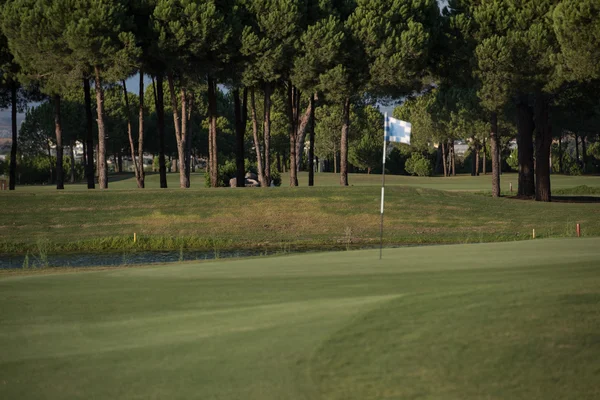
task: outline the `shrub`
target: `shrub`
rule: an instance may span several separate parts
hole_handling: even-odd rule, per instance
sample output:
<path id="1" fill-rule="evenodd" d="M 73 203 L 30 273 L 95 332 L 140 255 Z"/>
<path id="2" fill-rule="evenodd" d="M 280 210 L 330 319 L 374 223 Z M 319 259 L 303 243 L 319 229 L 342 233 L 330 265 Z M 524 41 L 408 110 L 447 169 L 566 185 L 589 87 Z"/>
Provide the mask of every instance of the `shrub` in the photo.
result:
<path id="1" fill-rule="evenodd" d="M 405 168 L 408 173 L 412 175 L 423 176 L 431 176 L 433 173 L 433 167 L 431 161 L 420 153 L 413 153 L 410 158 L 406 161 Z"/>
<path id="2" fill-rule="evenodd" d="M 218 177 L 218 187 L 228 187 L 231 179 L 236 177 L 237 168 L 235 160 L 228 160 L 224 164 L 219 166 Z M 281 186 L 281 177 L 280 173 L 276 170 L 271 170 L 271 178 L 275 186 Z M 256 169 L 253 163 L 245 159 L 245 168 L 246 172 L 251 172 L 256 173 Z M 206 173 L 205 176 L 205 187 L 210 187 L 210 174 Z"/>

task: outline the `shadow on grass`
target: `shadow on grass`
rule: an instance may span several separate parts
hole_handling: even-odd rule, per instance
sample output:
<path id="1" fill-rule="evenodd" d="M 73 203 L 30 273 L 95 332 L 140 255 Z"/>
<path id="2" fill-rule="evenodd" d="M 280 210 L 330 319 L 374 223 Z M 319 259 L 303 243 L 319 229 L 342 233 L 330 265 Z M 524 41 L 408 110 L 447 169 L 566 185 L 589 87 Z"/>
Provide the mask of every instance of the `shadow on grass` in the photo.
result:
<path id="1" fill-rule="evenodd" d="M 600 203 L 600 196 L 574 196 L 562 195 L 558 196 L 554 195 L 550 198 L 552 202 L 565 203 Z M 508 199 L 519 200 L 527 200 L 534 201 L 536 197 L 524 196 L 507 196 Z"/>

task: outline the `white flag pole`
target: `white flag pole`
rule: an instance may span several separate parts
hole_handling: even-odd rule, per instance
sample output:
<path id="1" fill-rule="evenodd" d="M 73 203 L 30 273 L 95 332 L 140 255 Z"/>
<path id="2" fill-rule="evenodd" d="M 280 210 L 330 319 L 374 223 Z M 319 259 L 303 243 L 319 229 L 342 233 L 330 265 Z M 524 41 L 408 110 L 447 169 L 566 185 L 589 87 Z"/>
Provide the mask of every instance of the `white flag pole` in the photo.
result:
<path id="1" fill-rule="evenodd" d="M 380 212 L 381 216 L 380 229 L 380 255 L 379 259 L 382 260 L 383 236 L 383 232 L 384 210 L 384 200 L 385 178 L 385 172 L 386 150 L 386 137 L 388 126 L 388 121 L 387 112 L 384 115 L 384 134 L 383 147 L 382 170 L 382 178 L 381 199 L 381 203 Z"/>

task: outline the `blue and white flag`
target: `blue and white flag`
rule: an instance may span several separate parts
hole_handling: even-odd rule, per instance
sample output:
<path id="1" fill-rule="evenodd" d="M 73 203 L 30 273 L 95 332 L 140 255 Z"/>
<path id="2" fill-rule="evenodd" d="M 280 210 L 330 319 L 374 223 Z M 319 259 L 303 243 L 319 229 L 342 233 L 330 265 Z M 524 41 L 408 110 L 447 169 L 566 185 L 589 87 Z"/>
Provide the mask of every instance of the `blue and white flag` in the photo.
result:
<path id="1" fill-rule="evenodd" d="M 408 144 L 410 145 L 410 137 L 412 128 L 411 123 L 390 117 L 387 117 L 385 121 L 385 141 L 392 142 L 396 142 Z"/>

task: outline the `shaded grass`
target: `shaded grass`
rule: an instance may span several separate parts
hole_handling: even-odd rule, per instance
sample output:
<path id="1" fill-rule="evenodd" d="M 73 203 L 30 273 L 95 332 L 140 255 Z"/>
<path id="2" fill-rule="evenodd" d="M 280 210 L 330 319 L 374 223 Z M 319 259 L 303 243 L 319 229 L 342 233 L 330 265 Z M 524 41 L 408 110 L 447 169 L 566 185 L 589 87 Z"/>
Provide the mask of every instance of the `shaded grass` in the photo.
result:
<path id="1" fill-rule="evenodd" d="M 40 240 L 47 241 L 48 252 L 77 252 L 81 251 L 213 249 L 216 244 L 222 251 L 258 247 L 270 248 L 284 246 L 305 248 L 372 245 L 378 243 L 380 189 L 375 186 L 295 188 L 187 190 L 153 190 L 16 192 L 0 196 L 0 207 L 3 213 L 0 223 L 0 253 L 23 253 L 36 250 L 36 245 Z M 575 224 L 580 222 L 584 236 L 600 235 L 600 209 L 596 204 L 540 203 L 482 196 L 478 193 L 441 191 L 395 185 L 386 190 L 385 229 L 385 244 L 462 243 L 528 239 L 535 228 L 537 238 L 575 236 Z M 133 242 L 133 233 L 138 235 L 138 243 Z"/>
<path id="2" fill-rule="evenodd" d="M 383 261 L 377 261 L 377 251 L 356 251 L 150 267 L 6 277 L 0 280 L 0 398 L 38 399 L 101 398 L 156 399 L 371 399 L 375 398 L 480 399 L 596 399 L 600 393 L 598 385 L 600 273 L 600 239 L 588 238 L 385 250 Z"/>

